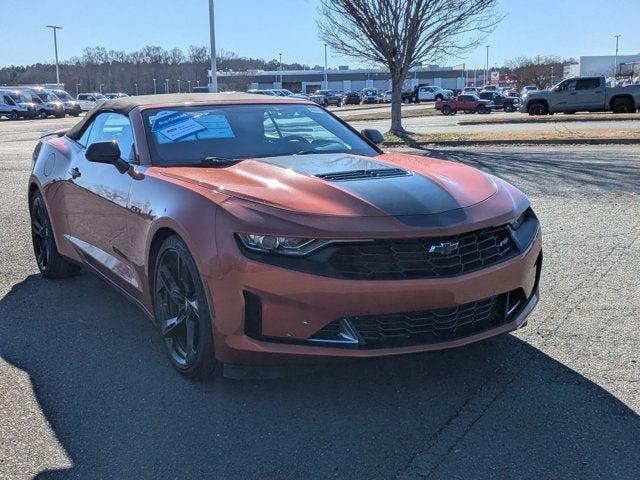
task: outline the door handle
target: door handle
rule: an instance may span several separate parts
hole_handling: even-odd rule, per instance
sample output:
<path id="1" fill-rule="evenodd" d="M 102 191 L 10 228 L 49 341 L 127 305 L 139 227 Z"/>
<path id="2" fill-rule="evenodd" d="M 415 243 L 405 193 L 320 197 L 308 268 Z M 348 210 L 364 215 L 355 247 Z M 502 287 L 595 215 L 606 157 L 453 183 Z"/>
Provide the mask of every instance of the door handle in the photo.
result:
<path id="1" fill-rule="evenodd" d="M 71 179 L 75 179 L 81 176 L 81 173 L 77 166 L 73 168 L 69 169 L 68 174 L 73 178 Z"/>

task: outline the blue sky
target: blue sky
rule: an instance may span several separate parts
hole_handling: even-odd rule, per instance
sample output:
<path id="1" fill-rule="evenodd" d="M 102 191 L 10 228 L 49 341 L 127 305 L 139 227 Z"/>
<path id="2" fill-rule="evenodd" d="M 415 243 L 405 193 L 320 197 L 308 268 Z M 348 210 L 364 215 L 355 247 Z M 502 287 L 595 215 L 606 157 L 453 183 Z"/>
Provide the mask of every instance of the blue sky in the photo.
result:
<path id="1" fill-rule="evenodd" d="M 0 0 L 4 11 L 0 18 L 0 66 L 53 60 L 53 44 L 50 30 L 43 26 L 54 23 L 65 27 L 59 34 L 59 50 L 61 59 L 79 55 L 83 47 L 100 45 L 110 49 L 131 51 L 148 44 L 171 48 L 175 46 L 185 48 L 191 45 L 208 45 L 208 0 Z M 640 54 L 640 0 L 499 0 L 499 10 L 508 16 L 484 43 L 490 44 L 490 64 L 494 65 L 519 55 L 553 54 L 568 58 L 586 55 L 613 54 L 615 49 L 614 34 L 621 34 L 620 54 Z M 242 55 L 270 59 L 282 52 L 284 61 L 299 61 L 312 66 L 323 63 L 323 46 L 318 38 L 316 25 L 318 0 L 216 0 L 217 47 Z M 466 56 L 467 67 L 483 67 L 485 63 L 485 48 L 481 47 Z M 329 65 L 356 64 L 353 60 L 330 56 Z M 461 63 L 466 60 L 451 59 L 447 64 Z M 101 3 L 106 5 L 105 9 L 98 8 Z"/>

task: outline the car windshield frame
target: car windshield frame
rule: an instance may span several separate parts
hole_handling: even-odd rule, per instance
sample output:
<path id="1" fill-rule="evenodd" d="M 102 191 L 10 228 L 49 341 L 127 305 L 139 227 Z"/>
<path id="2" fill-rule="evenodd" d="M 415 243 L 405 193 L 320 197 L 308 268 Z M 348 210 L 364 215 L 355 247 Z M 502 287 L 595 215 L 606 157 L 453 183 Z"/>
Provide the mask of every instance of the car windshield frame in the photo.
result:
<path id="1" fill-rule="evenodd" d="M 346 154 L 373 157 L 380 155 L 382 151 L 371 142 L 360 135 L 350 126 L 332 114 L 314 104 L 300 103 L 239 103 L 234 104 L 184 105 L 179 106 L 146 108 L 141 112 L 147 144 L 152 165 L 163 167 L 213 167 L 217 163 L 234 162 L 251 159 L 316 154 Z M 218 117 L 223 114 L 226 126 L 222 126 L 223 136 L 211 136 L 209 129 L 201 130 L 202 133 L 208 132 L 206 137 L 199 139 L 197 133 L 174 140 L 169 140 L 155 129 L 153 118 L 162 112 L 177 112 L 186 113 L 193 119 L 206 114 Z M 322 134 L 333 137 L 337 140 L 319 138 L 309 141 L 303 135 L 309 133 L 309 127 L 285 135 L 281 133 L 290 127 L 275 122 L 274 116 L 281 116 L 278 120 L 287 120 L 301 112 L 300 119 L 305 111 L 310 114 L 303 120 L 315 122 L 312 126 L 320 129 Z M 264 111 L 255 113 L 262 116 L 262 120 L 256 116 L 252 120 L 255 130 L 249 131 L 245 125 L 251 109 Z M 268 136 L 265 123 L 269 123 L 269 118 L 273 124 L 272 136 Z M 292 139 L 302 137 L 305 142 Z M 236 129 L 243 132 L 236 136 Z M 193 147 L 202 142 L 202 147 Z M 217 126 L 210 130 L 216 132 Z M 237 110 L 246 110 L 240 114 Z M 261 133 L 258 124 L 263 128 Z M 228 115 L 232 110 L 234 115 Z M 244 146 L 244 151 L 238 150 Z M 238 119 L 242 113 L 242 120 Z"/>

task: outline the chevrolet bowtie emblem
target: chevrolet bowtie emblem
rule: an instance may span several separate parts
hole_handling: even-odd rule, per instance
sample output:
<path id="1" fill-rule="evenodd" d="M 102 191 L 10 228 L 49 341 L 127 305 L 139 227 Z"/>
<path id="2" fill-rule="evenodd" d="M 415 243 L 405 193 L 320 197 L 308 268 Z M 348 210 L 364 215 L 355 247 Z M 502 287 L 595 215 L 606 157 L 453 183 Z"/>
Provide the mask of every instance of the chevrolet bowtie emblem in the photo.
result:
<path id="1" fill-rule="evenodd" d="M 444 255 L 448 255 L 454 251 L 458 248 L 459 242 L 443 242 L 436 244 L 432 244 L 429 248 L 428 253 L 436 253 Z"/>

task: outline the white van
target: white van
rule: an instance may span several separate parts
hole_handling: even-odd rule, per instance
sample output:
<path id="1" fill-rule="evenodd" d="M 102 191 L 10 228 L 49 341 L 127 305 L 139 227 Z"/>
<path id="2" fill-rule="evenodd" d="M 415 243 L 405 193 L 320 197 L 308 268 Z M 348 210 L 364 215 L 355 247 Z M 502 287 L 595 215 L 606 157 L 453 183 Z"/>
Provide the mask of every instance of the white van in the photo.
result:
<path id="1" fill-rule="evenodd" d="M 21 90 L 21 93 L 27 97 L 36 105 L 37 115 L 42 118 L 46 118 L 50 116 L 54 116 L 57 118 L 61 118 L 65 116 L 64 104 L 57 96 L 43 88 L 26 88 Z"/>
<path id="2" fill-rule="evenodd" d="M 15 120 L 22 118 L 33 119 L 37 114 L 37 110 L 35 104 L 31 103 L 28 98 L 18 91 L 8 90 L 0 90 L 0 116 L 4 116 L 10 119 Z"/>
<path id="3" fill-rule="evenodd" d="M 81 111 L 88 111 L 92 109 L 97 105 L 107 100 L 107 97 L 99 93 L 82 93 L 78 94 L 77 99 L 80 105 Z"/>

